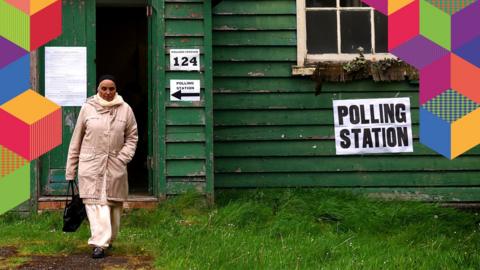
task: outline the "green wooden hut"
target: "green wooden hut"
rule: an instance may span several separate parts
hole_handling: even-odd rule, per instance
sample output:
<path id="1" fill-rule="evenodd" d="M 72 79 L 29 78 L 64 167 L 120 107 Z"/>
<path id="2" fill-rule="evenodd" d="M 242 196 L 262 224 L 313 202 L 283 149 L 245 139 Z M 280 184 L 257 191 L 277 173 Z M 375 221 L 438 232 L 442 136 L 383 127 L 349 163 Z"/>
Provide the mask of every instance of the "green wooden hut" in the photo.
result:
<path id="1" fill-rule="evenodd" d="M 348 78 L 341 67 L 358 56 L 357 45 L 364 45 L 366 57 L 385 57 L 386 19 L 354 0 L 228 0 L 218 1 L 196 0 L 63 0 L 63 34 L 45 46 L 79 46 L 87 48 L 88 78 L 88 95 L 94 94 L 97 75 L 110 72 L 120 78 L 120 92 L 133 107 L 139 123 L 140 139 L 136 157 L 129 166 L 131 198 L 128 203 L 131 208 L 152 206 L 167 196 L 194 190 L 213 198 L 214 188 L 329 187 L 415 199 L 465 202 L 478 201 L 480 194 L 480 151 L 478 147 L 451 162 L 418 142 L 418 82 L 412 78 L 392 81 L 386 79 Z M 391 97 L 411 97 L 414 144 L 414 153 L 351 156 L 335 156 L 332 103 L 333 99 L 386 98 Z M 65 190 L 64 169 L 68 145 L 79 107 L 63 107 L 64 143 L 32 164 L 32 201 L 23 208 L 42 209 L 61 207 Z M 171 100 L 169 80 L 201 80 L 201 101 L 188 102 Z M 182 71 L 170 70 L 170 49 L 200 49 L 200 71 Z M 43 94 L 45 55 L 43 48 L 32 54 L 33 86 Z M 314 80 L 315 71 L 322 75 Z"/>

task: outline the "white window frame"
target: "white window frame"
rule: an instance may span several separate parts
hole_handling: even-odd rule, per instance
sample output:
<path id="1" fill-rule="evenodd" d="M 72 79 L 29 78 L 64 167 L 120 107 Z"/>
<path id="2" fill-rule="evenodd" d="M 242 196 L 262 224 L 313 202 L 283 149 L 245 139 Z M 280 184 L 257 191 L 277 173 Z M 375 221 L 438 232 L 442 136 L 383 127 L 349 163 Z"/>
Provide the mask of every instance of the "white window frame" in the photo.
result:
<path id="1" fill-rule="evenodd" d="M 313 54 L 307 54 L 307 43 L 306 14 L 307 10 L 306 5 L 306 0 L 297 0 L 297 67 L 293 68 L 303 69 L 307 64 L 313 64 L 317 62 L 345 62 L 350 61 L 358 57 L 358 53 L 353 53 L 349 54 L 343 53 Z M 373 20 L 374 9 L 370 7 L 340 7 L 340 0 L 336 0 L 336 7 L 308 8 L 308 10 L 336 10 L 337 26 L 337 51 L 340 52 L 341 48 L 341 38 L 340 15 L 339 17 L 340 10 L 370 10 L 371 28 L 371 41 L 373 53 L 365 54 L 364 55 L 367 60 L 380 60 L 390 58 L 396 58 L 395 56 L 389 53 L 375 53 L 375 26 Z M 294 70 L 293 74 L 300 73 L 296 75 L 302 75 L 305 71 Z"/>

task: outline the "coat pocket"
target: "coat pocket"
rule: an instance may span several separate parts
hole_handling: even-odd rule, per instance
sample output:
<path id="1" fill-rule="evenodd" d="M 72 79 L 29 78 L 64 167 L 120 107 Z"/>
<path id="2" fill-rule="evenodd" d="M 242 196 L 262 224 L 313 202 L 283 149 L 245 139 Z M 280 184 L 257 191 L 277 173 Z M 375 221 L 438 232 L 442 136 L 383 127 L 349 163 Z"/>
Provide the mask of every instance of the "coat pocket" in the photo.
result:
<path id="1" fill-rule="evenodd" d="M 79 156 L 79 161 L 83 162 L 93 160 L 95 157 L 95 153 L 81 153 Z"/>
<path id="2" fill-rule="evenodd" d="M 78 172 L 79 176 L 95 176 L 99 173 L 99 169 L 100 165 L 98 160 L 96 158 L 96 154 L 94 149 L 92 148 L 88 148 L 86 149 L 82 149 L 79 156 L 79 165 Z"/>

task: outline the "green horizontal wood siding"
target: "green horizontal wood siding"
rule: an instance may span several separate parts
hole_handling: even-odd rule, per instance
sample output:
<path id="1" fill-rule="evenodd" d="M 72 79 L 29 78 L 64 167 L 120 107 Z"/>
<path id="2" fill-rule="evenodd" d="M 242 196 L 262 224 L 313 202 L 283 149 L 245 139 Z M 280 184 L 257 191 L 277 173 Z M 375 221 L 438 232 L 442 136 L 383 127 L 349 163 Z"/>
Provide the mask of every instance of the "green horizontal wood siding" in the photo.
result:
<path id="1" fill-rule="evenodd" d="M 178 194 L 193 190 L 213 197 L 213 151 L 212 74 L 212 62 L 211 33 L 212 29 L 211 10 L 211 0 L 166 0 L 164 10 L 165 28 L 164 32 L 165 40 L 163 55 L 165 59 L 163 65 L 165 69 L 165 83 L 163 91 L 163 101 L 165 112 L 165 166 L 166 176 L 164 180 L 166 194 Z M 170 49 L 200 49 L 200 71 L 170 71 Z M 170 100 L 170 80 L 200 80 L 200 101 L 190 102 Z"/>
<path id="2" fill-rule="evenodd" d="M 310 77 L 291 76 L 292 66 L 296 65 L 296 0 L 224 0 L 214 8 L 213 25 L 214 124 L 215 186 L 219 188 L 246 187 L 325 187 L 388 196 L 395 194 L 405 198 L 450 201 L 478 201 L 480 197 L 480 146 L 452 161 L 445 159 L 419 142 L 418 103 L 418 84 L 403 82 L 384 82 L 378 83 L 368 80 L 345 83 L 323 83 L 321 92 L 316 96 L 315 90 L 316 84 Z M 336 156 L 333 123 L 332 100 L 343 99 L 388 98 L 407 97 L 411 99 L 414 145 L 414 153 Z"/>

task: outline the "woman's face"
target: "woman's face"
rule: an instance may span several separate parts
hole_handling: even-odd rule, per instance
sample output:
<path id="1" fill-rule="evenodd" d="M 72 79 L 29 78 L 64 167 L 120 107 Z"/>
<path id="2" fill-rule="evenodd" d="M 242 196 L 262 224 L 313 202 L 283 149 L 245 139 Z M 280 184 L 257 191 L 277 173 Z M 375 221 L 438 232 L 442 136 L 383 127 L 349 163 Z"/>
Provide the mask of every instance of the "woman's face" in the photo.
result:
<path id="1" fill-rule="evenodd" d="M 107 101 L 111 101 L 114 99 L 116 92 L 116 86 L 114 82 L 110 80 L 104 80 L 100 82 L 100 83 L 97 90 L 101 98 Z"/>

